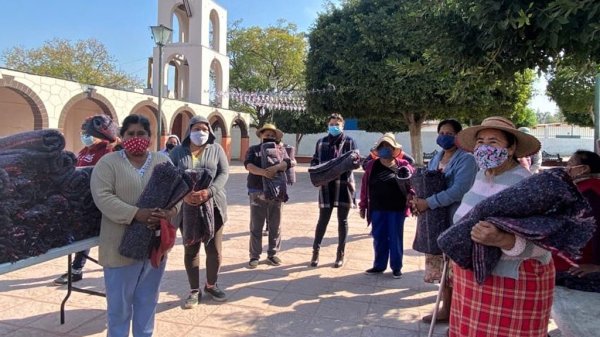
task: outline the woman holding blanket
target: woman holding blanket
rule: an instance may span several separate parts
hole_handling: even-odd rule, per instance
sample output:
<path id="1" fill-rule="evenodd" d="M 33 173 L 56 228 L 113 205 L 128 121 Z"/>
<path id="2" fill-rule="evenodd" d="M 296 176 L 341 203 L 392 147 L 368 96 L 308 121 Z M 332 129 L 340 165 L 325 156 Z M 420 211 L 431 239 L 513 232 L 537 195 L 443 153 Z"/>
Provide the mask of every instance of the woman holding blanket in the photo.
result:
<path id="1" fill-rule="evenodd" d="M 508 337 L 546 337 L 554 286 L 554 266 L 549 252 L 518 236 L 500 230 L 489 221 L 479 221 L 471 230 L 471 240 L 482 245 L 501 248 L 502 253 L 499 262 L 482 284 L 478 284 L 472 270 L 462 268 L 457 264 L 453 263 L 453 293 L 450 317 L 449 337 L 481 337 L 485 336 Z M 518 164 L 517 158 L 526 157 L 540 150 L 540 143 L 536 138 L 517 130 L 512 122 L 502 117 L 488 117 L 479 126 L 467 128 L 459 133 L 456 140 L 458 146 L 467 151 L 473 151 L 480 170 L 477 174 L 474 185 L 464 196 L 461 203 L 454 216 L 454 225 L 466 215 L 476 204 L 530 176 L 530 172 Z"/>
<path id="2" fill-rule="evenodd" d="M 361 219 L 367 217 L 367 222 L 372 224 L 372 235 L 374 243 L 375 257 L 373 265 L 370 269 L 366 270 L 366 274 L 374 275 L 383 273 L 387 269 L 388 259 L 392 272 L 392 277 L 396 279 L 401 278 L 401 273 L 403 253 L 403 231 L 408 202 L 408 194 L 410 190 L 409 180 L 413 170 L 407 161 L 398 158 L 402 148 L 396 141 L 393 133 L 387 133 L 379 139 L 375 147 L 378 159 L 370 161 L 367 165 L 362 180 L 359 206 Z"/>
<path id="3" fill-rule="evenodd" d="M 159 209 L 139 208 L 135 205 L 147 184 L 156 165 L 169 161 L 168 157 L 158 153 L 148 151 L 151 133 L 149 120 L 139 115 L 130 115 L 124 119 L 120 132 L 123 142 L 123 150 L 105 155 L 96 164 L 91 177 L 90 188 L 95 203 L 102 214 L 99 242 L 99 263 L 103 266 L 107 303 L 108 336 L 128 336 L 133 321 L 132 331 L 134 336 L 151 336 L 154 329 L 154 318 L 159 292 L 159 286 L 166 263 L 165 258 L 157 269 L 152 267 L 150 259 L 136 260 L 119 255 L 119 247 L 126 228 L 135 219 L 153 229 L 159 227 L 161 219 L 169 219 L 177 214 L 177 209 Z"/>
<path id="4" fill-rule="evenodd" d="M 227 203 L 225 191 L 225 185 L 228 179 L 228 160 L 223 149 L 215 140 L 215 136 L 207 118 L 202 116 L 195 116 L 190 119 L 188 132 L 181 145 L 172 150 L 170 154 L 173 163 L 178 167 L 185 169 L 207 169 L 212 177 L 212 182 L 208 188 L 191 192 L 184 200 L 187 206 L 198 207 L 207 201 L 214 205 L 214 237 L 204 244 L 206 256 L 206 269 L 207 279 L 203 290 L 217 301 L 226 301 L 226 294 L 216 285 L 222 259 L 223 226 L 227 219 Z M 183 305 L 184 309 L 190 309 L 199 303 L 201 295 L 199 276 L 199 253 L 201 242 L 199 241 L 189 244 L 184 236 L 184 262 L 190 286 L 190 294 Z M 181 228 L 183 224 L 183 215 L 181 211 L 175 220 L 175 224 Z"/>

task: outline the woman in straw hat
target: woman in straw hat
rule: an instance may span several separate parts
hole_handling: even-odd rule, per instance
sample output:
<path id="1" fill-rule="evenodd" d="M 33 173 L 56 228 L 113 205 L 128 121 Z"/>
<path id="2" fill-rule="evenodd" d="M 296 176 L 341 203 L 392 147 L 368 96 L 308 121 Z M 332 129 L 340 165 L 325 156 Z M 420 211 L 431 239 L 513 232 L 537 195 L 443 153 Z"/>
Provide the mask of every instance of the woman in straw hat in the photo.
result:
<path id="1" fill-rule="evenodd" d="M 378 159 L 370 161 L 367 165 L 362 180 L 359 206 L 361 219 L 367 218 L 368 224 L 372 223 L 372 233 L 375 257 L 372 267 L 364 272 L 371 275 L 380 274 L 386 270 L 389 257 L 389 263 L 392 270 L 392 277 L 396 279 L 401 278 L 401 274 L 403 251 L 403 229 L 408 203 L 408 194 L 410 190 L 409 179 L 413 169 L 407 161 L 402 159 L 397 159 L 402 149 L 401 145 L 397 143 L 392 133 L 386 133 L 378 141 L 374 149 L 377 154 Z"/>
<path id="2" fill-rule="evenodd" d="M 554 286 L 554 268 L 550 252 L 532 244 L 521 237 L 500 230 L 489 221 L 481 221 L 471 230 L 471 238 L 475 243 L 502 248 L 502 257 L 490 276 L 480 286 L 476 281 L 473 272 L 453 264 L 453 293 L 450 318 L 449 336 L 456 337 L 497 336 L 546 337 Z M 517 130 L 512 122 L 502 117 L 489 117 L 484 120 L 480 126 L 470 127 L 460 132 L 457 137 L 457 145 L 465 150 L 473 152 L 479 168 L 474 185 L 464 196 L 462 202 L 454 216 L 454 224 L 468 213 L 477 203 L 528 177 L 531 173 L 520 165 L 517 158 L 526 157 L 540 150 L 540 142 L 534 137 Z"/>

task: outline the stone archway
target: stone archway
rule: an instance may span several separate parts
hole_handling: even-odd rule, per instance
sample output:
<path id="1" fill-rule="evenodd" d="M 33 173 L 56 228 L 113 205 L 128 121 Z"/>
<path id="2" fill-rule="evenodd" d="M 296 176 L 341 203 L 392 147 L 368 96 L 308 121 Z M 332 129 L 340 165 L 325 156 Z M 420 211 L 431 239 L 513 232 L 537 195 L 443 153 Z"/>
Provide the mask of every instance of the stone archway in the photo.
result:
<path id="1" fill-rule="evenodd" d="M 231 147 L 231 158 L 234 159 L 243 160 L 249 146 L 249 139 L 248 126 L 244 120 L 239 114 L 235 118 L 232 123 L 231 130 L 231 140 L 232 138 Z M 239 138 L 239 142 L 235 141 Z"/>
<path id="2" fill-rule="evenodd" d="M 229 130 L 226 125 L 224 117 L 217 111 L 215 111 L 209 115 L 208 118 L 214 133 L 216 137 L 216 142 L 220 143 L 227 155 L 228 159 L 231 159 L 231 139 L 229 135 Z"/>
<path id="3" fill-rule="evenodd" d="M 13 76 L 4 75 L 0 80 L 0 119 L 2 122 L 0 126 L 0 137 L 21 132 L 49 128 L 48 117 L 45 105 L 38 95 L 28 86 L 19 82 L 15 81 Z"/>
<path id="4" fill-rule="evenodd" d="M 151 137 L 152 141 L 150 145 L 150 149 L 157 149 L 157 138 L 158 140 L 157 131 L 157 118 L 158 108 L 157 104 L 153 102 L 151 98 L 150 98 L 145 101 L 140 102 L 134 106 L 131 110 L 129 114 L 137 114 L 141 115 L 145 117 L 150 121 Z M 169 125 L 165 117 L 164 112 L 161 115 L 161 131 L 160 144 L 162 149 L 166 137 L 169 133 Z"/>
<path id="5" fill-rule="evenodd" d="M 190 119 L 195 115 L 194 111 L 187 107 L 180 107 L 175 113 L 172 121 L 171 128 L 171 134 L 177 135 L 182 141 L 186 135 L 188 130 L 189 124 Z"/>
<path id="6" fill-rule="evenodd" d="M 74 96 L 66 103 L 61 112 L 58 123 L 58 127 L 63 133 L 65 137 L 65 149 L 76 153 L 83 147 L 79 140 L 80 136 L 81 126 L 84 120 L 88 117 L 99 114 L 105 114 L 111 117 L 115 124 L 119 124 L 118 116 L 113 106 L 104 96 L 100 95 L 94 90 L 87 93 L 82 93 Z"/>

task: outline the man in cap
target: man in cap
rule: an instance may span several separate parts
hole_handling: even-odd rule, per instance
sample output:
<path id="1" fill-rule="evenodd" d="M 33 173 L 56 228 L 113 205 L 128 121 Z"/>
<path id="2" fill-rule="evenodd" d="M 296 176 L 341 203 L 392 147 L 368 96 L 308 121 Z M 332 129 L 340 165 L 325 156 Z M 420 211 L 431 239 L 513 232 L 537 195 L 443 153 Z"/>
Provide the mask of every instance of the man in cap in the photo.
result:
<path id="1" fill-rule="evenodd" d="M 244 165 L 248 172 L 247 185 L 250 202 L 250 240 L 249 251 L 250 259 L 248 267 L 252 269 L 258 266 L 260 255 L 262 252 L 262 229 L 266 221 L 268 224 L 268 240 L 267 263 L 273 266 L 279 266 L 281 261 L 277 254 L 280 249 L 281 239 L 281 232 L 280 228 L 282 205 L 282 201 L 277 199 L 269 199 L 264 192 L 263 178 L 272 179 L 281 172 L 285 172 L 292 164 L 284 148 L 279 146 L 274 147 L 282 160 L 277 164 L 268 167 L 264 167 L 262 145 L 266 143 L 274 143 L 283 137 L 283 132 L 275 127 L 273 124 L 266 124 L 256 131 L 256 135 L 261 139 L 261 144 L 251 146 L 247 151 L 245 158 Z"/>

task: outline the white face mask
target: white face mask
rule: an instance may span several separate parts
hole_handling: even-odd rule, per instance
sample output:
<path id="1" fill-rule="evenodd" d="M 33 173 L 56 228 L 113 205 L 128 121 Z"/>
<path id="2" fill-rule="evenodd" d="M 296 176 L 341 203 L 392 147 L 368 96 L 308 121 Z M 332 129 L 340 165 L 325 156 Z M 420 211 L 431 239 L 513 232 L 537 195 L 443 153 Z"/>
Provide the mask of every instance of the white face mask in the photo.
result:
<path id="1" fill-rule="evenodd" d="M 209 136 L 209 132 L 207 131 L 194 131 L 190 133 L 190 139 L 193 144 L 197 146 L 201 146 L 205 144 L 208 140 Z"/>

